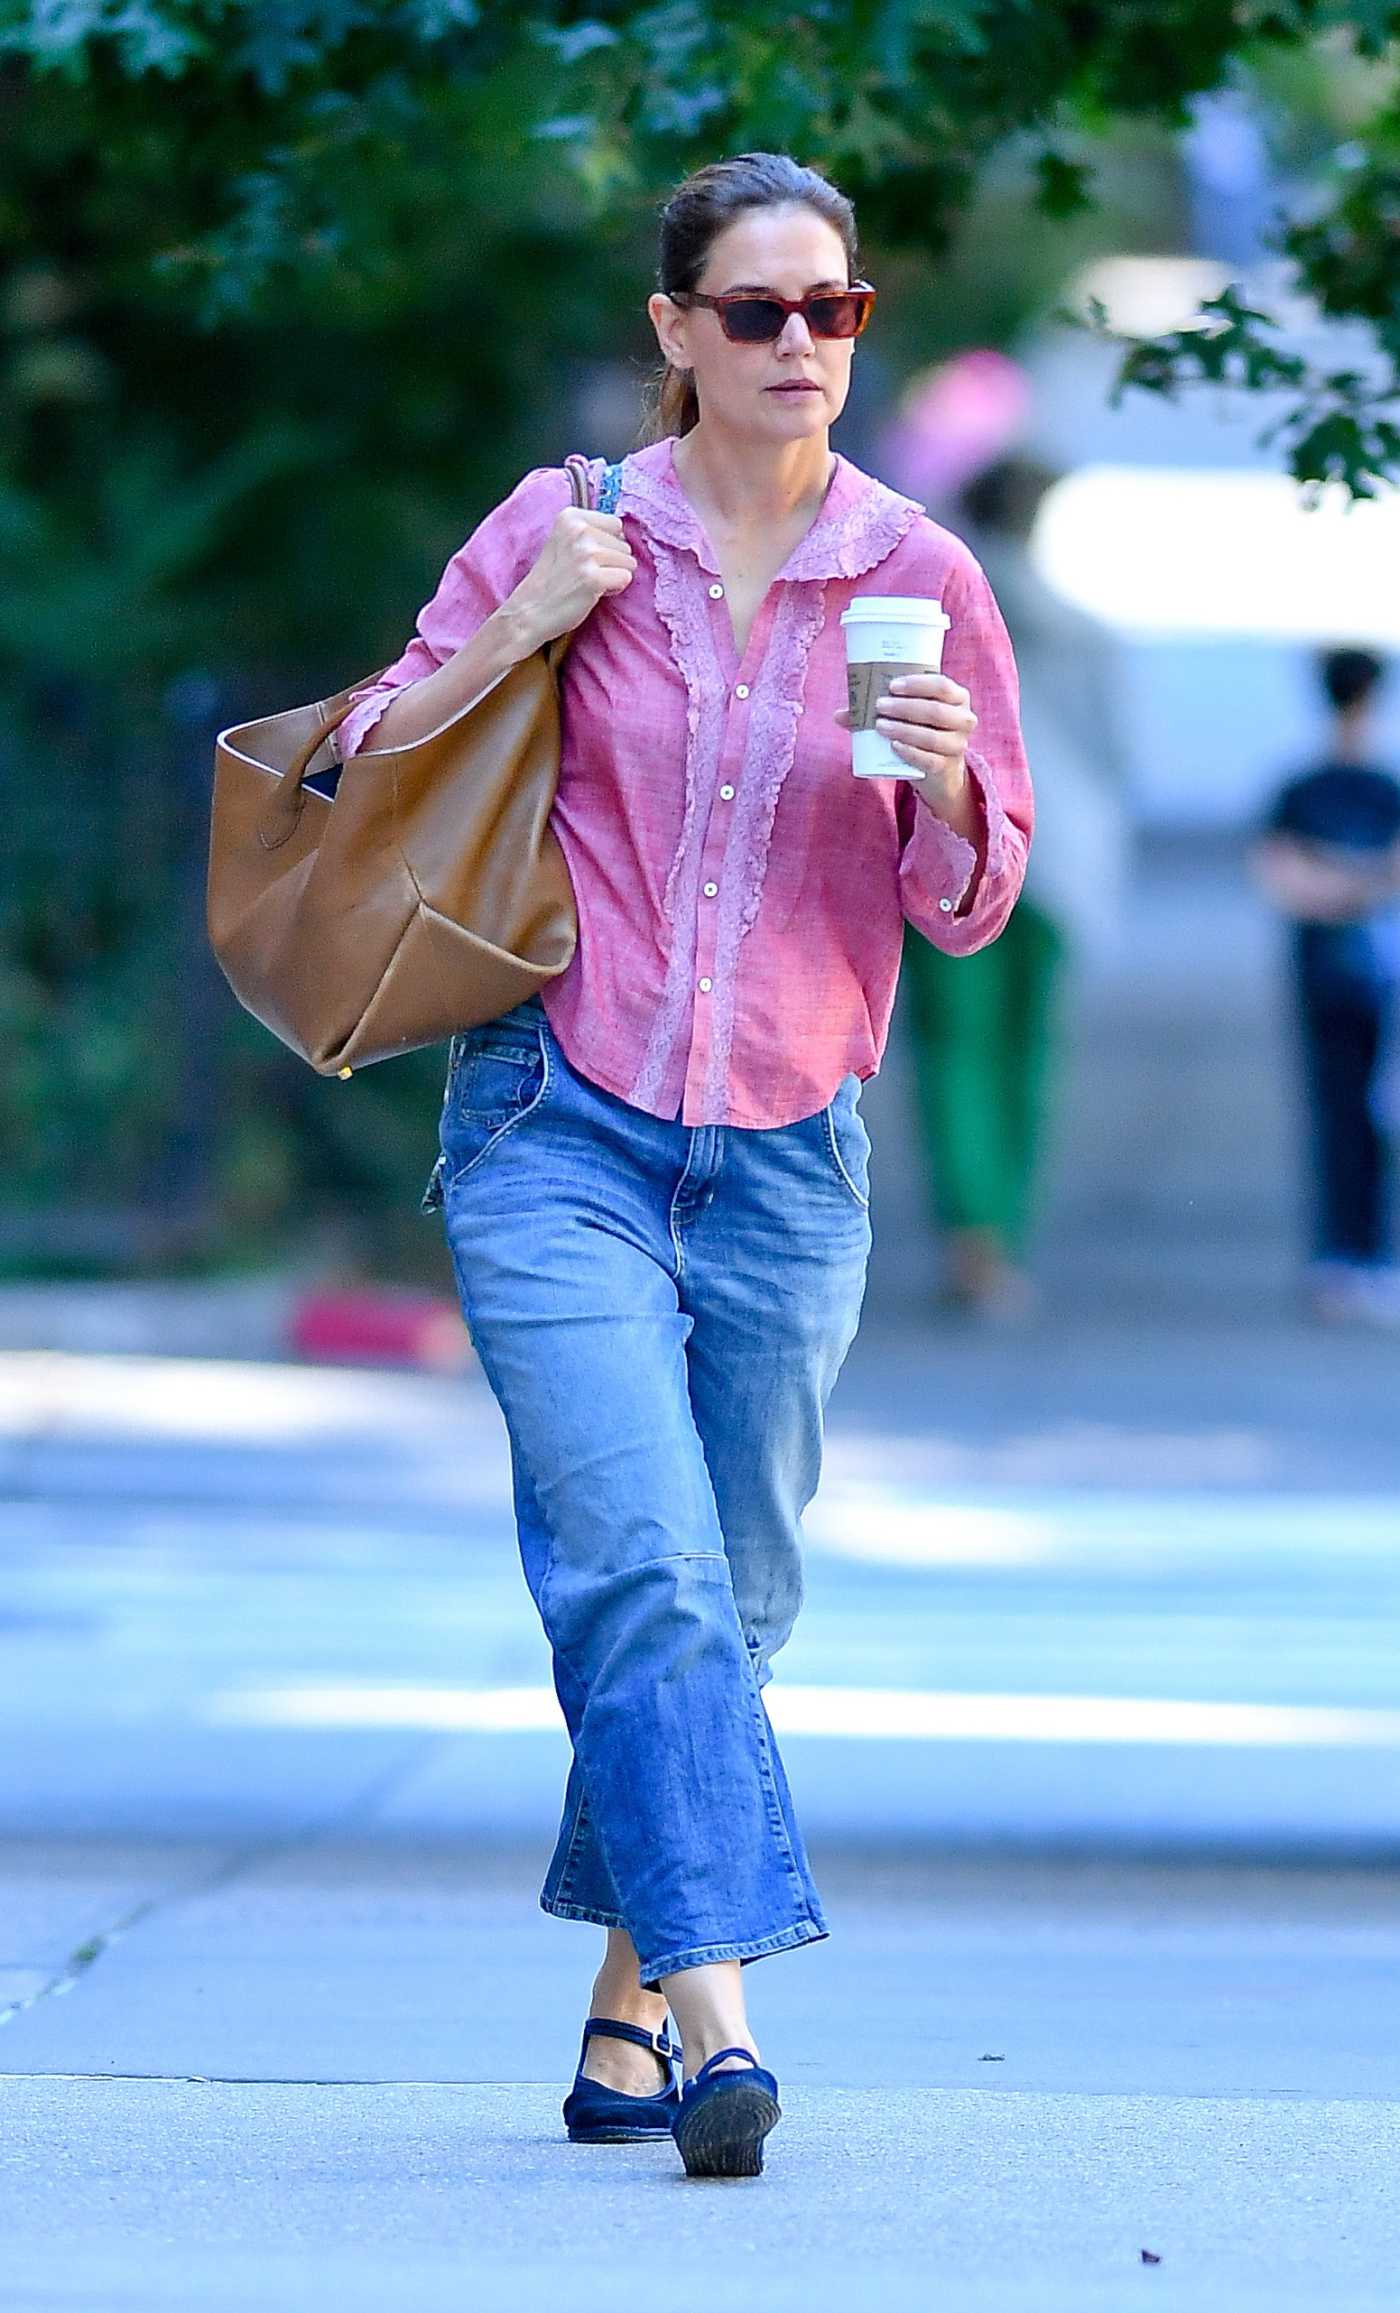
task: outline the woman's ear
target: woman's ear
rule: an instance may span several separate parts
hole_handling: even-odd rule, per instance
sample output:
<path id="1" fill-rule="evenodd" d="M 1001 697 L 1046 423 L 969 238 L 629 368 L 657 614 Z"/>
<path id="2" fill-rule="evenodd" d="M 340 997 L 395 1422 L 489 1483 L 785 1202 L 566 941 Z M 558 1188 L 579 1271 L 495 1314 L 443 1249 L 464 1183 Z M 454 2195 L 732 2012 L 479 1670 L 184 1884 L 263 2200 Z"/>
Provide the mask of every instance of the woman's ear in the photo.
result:
<path id="1" fill-rule="evenodd" d="M 665 359 L 678 369 L 688 369 L 690 365 L 686 341 L 686 326 L 684 313 L 665 293 L 656 292 L 649 297 L 646 308 L 656 330 L 659 345 Z"/>

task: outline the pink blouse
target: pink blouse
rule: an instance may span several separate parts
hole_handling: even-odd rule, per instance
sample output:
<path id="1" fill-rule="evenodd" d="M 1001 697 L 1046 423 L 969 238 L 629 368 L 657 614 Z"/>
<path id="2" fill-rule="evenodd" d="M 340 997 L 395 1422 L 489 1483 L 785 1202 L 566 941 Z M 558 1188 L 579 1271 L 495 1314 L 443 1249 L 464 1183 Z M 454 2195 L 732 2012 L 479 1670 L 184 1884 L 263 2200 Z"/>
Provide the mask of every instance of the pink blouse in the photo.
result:
<path id="1" fill-rule="evenodd" d="M 741 657 L 712 548 L 675 473 L 670 437 L 626 456 L 617 508 L 638 563 L 631 585 L 600 602 L 573 638 L 561 666 L 562 762 L 552 819 L 573 881 L 580 935 L 571 965 L 542 990 L 549 1021 L 572 1065 L 592 1081 L 652 1115 L 693 1125 L 780 1126 L 821 1109 L 850 1070 L 865 1080 L 879 1068 L 893 1008 L 905 917 L 941 950 L 965 955 L 991 942 L 1006 923 L 1022 883 L 1033 816 L 1011 644 L 985 575 L 968 547 L 921 509 L 839 455 L 820 513 L 765 594 Z M 909 782 L 854 778 L 849 734 L 832 719 L 847 697 L 841 611 L 856 592 L 940 597 L 950 620 L 943 666 L 969 690 L 979 723 L 967 760 L 986 827 L 985 861 L 969 900 L 978 853 L 919 801 Z M 390 698 L 458 650 L 526 574 L 571 490 L 562 466 L 531 470 L 450 559 L 405 651 L 358 699 L 337 735 L 342 758 L 360 749 Z M 595 500 L 604 461 L 593 461 Z"/>

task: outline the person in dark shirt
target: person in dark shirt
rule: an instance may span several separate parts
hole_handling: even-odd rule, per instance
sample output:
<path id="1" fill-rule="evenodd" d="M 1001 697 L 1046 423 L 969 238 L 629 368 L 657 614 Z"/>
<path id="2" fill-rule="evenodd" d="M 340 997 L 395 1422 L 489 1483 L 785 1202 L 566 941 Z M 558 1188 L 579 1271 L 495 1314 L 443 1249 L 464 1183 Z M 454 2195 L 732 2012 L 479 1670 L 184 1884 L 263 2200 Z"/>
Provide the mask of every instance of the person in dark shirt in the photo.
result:
<path id="1" fill-rule="evenodd" d="M 1378 1112 L 1400 992 L 1400 778 L 1374 760 L 1371 718 L 1385 667 L 1372 652 L 1350 647 L 1321 654 L 1318 672 L 1333 714 L 1324 758 L 1291 777 L 1273 799 L 1251 859 L 1264 890 L 1290 920 L 1291 971 L 1308 1107 L 1313 1198 L 1311 1307 L 1318 1317 L 1400 1324 L 1400 1277 L 1392 1258 L 1390 1122 Z"/>

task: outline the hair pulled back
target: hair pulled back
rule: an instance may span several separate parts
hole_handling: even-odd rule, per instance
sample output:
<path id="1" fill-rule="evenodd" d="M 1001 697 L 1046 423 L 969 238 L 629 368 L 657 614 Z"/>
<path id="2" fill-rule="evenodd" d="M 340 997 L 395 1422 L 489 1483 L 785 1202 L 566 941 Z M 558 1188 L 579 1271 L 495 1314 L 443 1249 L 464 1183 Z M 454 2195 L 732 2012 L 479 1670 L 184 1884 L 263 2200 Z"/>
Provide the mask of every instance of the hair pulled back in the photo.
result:
<path id="1" fill-rule="evenodd" d="M 670 296 L 696 287 L 715 240 L 738 216 L 751 209 L 799 203 L 808 207 L 833 227 L 843 242 L 851 279 L 858 273 L 857 234 L 853 205 L 826 176 L 780 153 L 754 152 L 725 158 L 701 167 L 676 187 L 660 210 L 658 288 Z M 638 446 L 686 433 L 698 422 L 699 406 L 692 373 L 666 361 L 649 396 Z"/>

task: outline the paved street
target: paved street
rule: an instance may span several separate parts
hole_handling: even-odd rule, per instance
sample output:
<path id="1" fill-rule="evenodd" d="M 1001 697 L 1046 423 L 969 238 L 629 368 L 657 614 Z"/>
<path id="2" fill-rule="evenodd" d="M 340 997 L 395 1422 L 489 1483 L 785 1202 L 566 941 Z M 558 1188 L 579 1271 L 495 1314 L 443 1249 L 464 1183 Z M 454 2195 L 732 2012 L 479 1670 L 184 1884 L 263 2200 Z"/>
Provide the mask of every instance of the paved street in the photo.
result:
<path id="1" fill-rule="evenodd" d="M 1073 1327 L 1006 1340 L 871 1330 L 834 1401 L 826 1481 L 809 1520 L 809 1601 L 769 1694 L 834 1929 L 829 1941 L 750 1971 L 753 2018 L 789 2113 L 756 2185 L 687 2188 L 671 2147 L 571 2149 L 558 2123 L 598 1936 L 537 1911 L 565 1762 L 544 1647 L 515 1564 L 500 1421 L 479 1383 L 201 1361 L 13 1354 L 0 1359 L 0 1919 L 3 2307 L 396 2305 L 611 2306 L 645 2285 L 679 2305 L 1117 2308 L 1391 2307 L 1400 2234 L 1400 1721 L 1393 1346 L 1221 1327 L 1113 1334 Z"/>

